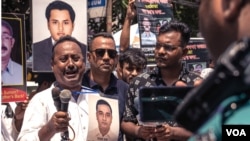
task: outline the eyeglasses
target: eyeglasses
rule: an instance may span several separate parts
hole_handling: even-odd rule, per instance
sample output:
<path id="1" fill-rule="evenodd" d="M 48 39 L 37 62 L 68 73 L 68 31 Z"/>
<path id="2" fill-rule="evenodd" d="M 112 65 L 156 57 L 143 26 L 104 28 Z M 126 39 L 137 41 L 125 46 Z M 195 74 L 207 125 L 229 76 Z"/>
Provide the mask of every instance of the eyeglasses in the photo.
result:
<path id="1" fill-rule="evenodd" d="M 166 44 L 156 43 L 156 49 L 161 49 L 159 48 L 163 47 L 165 51 L 170 51 L 171 52 L 178 48 L 179 47 L 177 47 L 170 45 Z"/>
<path id="2" fill-rule="evenodd" d="M 106 52 L 107 52 L 109 57 L 113 59 L 117 56 L 117 51 L 113 49 L 95 49 L 97 50 L 93 50 L 89 52 L 95 52 L 95 54 L 99 57 L 103 57 Z"/>
<path id="3" fill-rule="evenodd" d="M 4 40 L 8 40 L 8 41 L 12 40 L 13 37 L 7 34 L 2 34 L 2 39 Z"/>

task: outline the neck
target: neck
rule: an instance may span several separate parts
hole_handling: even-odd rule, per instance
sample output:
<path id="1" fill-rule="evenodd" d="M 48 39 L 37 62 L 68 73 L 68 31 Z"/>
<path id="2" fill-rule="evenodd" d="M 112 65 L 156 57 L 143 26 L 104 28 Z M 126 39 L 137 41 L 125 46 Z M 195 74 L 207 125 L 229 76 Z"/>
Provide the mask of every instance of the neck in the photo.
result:
<path id="1" fill-rule="evenodd" d="M 161 75 L 164 82 L 169 86 L 170 86 L 177 81 L 182 70 L 182 68 L 181 63 L 180 65 L 170 68 L 160 68 Z"/>
<path id="2" fill-rule="evenodd" d="M 60 88 L 61 89 L 67 89 L 71 91 L 81 91 L 81 87 L 82 89 L 81 84 L 72 86 L 71 85 L 69 86 L 67 86 L 56 83 L 56 85 L 55 86 Z"/>
<path id="3" fill-rule="evenodd" d="M 89 76 L 92 81 L 93 81 L 102 87 L 104 91 L 109 85 L 111 73 L 107 73 L 99 72 L 91 70 L 90 71 Z"/>
<path id="4" fill-rule="evenodd" d="M 109 129 L 101 129 L 100 132 L 102 135 L 103 136 L 104 136 L 108 133 Z"/>

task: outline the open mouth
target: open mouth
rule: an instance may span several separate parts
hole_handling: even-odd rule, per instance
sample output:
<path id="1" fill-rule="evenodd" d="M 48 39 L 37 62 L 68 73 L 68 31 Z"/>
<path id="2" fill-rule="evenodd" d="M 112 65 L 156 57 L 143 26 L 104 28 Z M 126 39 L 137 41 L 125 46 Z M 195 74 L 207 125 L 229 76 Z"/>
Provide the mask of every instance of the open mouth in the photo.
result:
<path id="1" fill-rule="evenodd" d="M 69 69 L 65 71 L 65 75 L 68 77 L 72 77 L 71 78 L 76 76 L 78 72 L 77 69 L 71 69 L 73 70 L 70 69 L 69 71 Z"/>

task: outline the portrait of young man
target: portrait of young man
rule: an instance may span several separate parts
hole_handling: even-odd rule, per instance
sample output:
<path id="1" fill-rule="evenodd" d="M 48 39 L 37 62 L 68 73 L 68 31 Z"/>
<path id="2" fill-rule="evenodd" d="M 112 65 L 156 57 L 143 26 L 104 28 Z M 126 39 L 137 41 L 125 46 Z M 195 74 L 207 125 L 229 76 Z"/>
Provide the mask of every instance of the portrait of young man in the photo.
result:
<path id="1" fill-rule="evenodd" d="M 33 1 L 32 5 L 33 7 L 33 13 L 37 13 L 33 17 L 33 36 L 32 55 L 29 59 L 33 61 L 32 66 L 32 70 L 35 72 L 51 72 L 50 61 L 52 53 L 51 49 L 53 45 L 60 37 L 68 35 L 72 36 L 78 39 L 82 43 L 83 49 L 83 53 L 86 54 L 87 34 L 87 22 L 86 24 L 87 18 L 87 6 L 83 7 L 82 5 L 87 5 L 85 0 L 80 1 L 60 0 L 48 0 L 44 1 Z"/>
<path id="2" fill-rule="evenodd" d="M 119 130 L 119 122 L 118 107 L 118 101 L 114 99 L 107 98 L 97 95 L 91 95 L 90 97 L 89 95 L 89 100 L 91 103 L 89 107 L 89 116 L 90 114 L 89 121 L 90 121 L 88 134 L 87 141 L 99 141 L 97 140 L 113 141 L 118 140 Z"/>

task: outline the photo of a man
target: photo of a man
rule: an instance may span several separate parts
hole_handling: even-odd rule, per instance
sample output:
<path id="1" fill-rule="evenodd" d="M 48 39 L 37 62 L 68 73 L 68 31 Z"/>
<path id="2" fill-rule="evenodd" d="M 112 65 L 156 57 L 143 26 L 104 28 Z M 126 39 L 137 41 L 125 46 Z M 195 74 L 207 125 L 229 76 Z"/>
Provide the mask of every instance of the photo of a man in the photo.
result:
<path id="1" fill-rule="evenodd" d="M 1 73 L 2 79 L 1 83 L 4 85 L 22 85 L 23 83 L 23 70 L 22 65 L 16 62 L 11 59 L 11 53 L 15 43 L 15 39 L 13 36 L 13 29 L 11 25 L 5 20 L 2 19 L 2 59 L 2 68 Z"/>
<path id="2" fill-rule="evenodd" d="M 90 131 L 89 132 L 88 141 L 112 141 L 117 140 L 117 135 L 111 131 L 111 126 L 113 118 L 112 113 L 112 109 L 110 105 L 107 101 L 103 99 L 99 99 L 96 103 L 96 118 L 98 125 L 98 127 Z"/>
<path id="3" fill-rule="evenodd" d="M 43 39 L 39 41 L 33 43 L 32 57 L 33 61 L 33 71 L 36 72 L 52 72 L 51 68 L 50 61 L 52 53 L 52 47 L 53 45 L 60 37 L 68 35 L 72 35 L 73 36 L 72 34 L 75 28 L 75 25 L 76 13 L 74 9 L 71 5 L 66 2 L 58 0 L 49 3 L 46 8 L 44 13 L 47 21 L 47 28 L 50 34 L 50 36 Z M 86 54 L 86 44 L 82 43 L 83 49 L 83 53 Z"/>
<path id="4" fill-rule="evenodd" d="M 141 34 L 141 44 L 144 45 L 155 45 L 156 43 L 156 37 L 155 33 L 154 33 L 151 31 L 153 26 L 152 27 L 152 22 L 151 22 L 149 17 L 145 16 L 142 16 L 142 26 L 144 31 Z"/>

